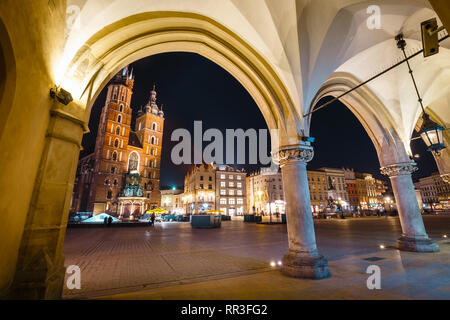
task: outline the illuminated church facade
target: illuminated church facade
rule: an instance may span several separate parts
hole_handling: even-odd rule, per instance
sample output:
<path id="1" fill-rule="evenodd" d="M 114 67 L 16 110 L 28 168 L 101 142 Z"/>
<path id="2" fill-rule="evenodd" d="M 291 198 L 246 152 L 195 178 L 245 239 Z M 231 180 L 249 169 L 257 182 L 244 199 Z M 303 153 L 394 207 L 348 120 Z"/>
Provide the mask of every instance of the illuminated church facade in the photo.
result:
<path id="1" fill-rule="evenodd" d="M 106 101 L 101 113 L 94 152 L 79 159 L 71 207 L 71 212 L 91 212 L 95 215 L 102 213 L 107 213 L 122 219 L 136 219 L 147 210 L 159 206 L 161 197 L 159 185 L 160 179 L 160 167 L 164 120 L 164 114 L 162 110 L 157 104 L 155 87 L 151 90 L 149 100 L 145 107 L 138 111 L 134 128 L 132 128 L 132 116 L 131 99 L 133 92 L 134 79 L 133 72 L 126 67 L 113 78 L 108 86 Z"/>

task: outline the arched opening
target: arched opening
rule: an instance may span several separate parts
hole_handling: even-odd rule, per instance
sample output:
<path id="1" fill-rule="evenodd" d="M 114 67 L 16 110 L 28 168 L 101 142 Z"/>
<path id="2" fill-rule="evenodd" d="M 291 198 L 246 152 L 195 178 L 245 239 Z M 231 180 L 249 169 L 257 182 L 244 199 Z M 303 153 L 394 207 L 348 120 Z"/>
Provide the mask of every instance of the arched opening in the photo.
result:
<path id="1" fill-rule="evenodd" d="M 402 230 L 402 235 L 398 240 L 398 246 L 401 250 L 424 252 L 434 252 L 439 251 L 439 247 L 427 235 L 421 214 L 419 203 L 413 184 L 412 175 L 417 169 L 411 150 L 409 137 L 407 142 L 399 138 L 403 136 L 398 133 L 399 127 L 395 122 L 391 114 L 385 106 L 366 85 L 342 97 L 341 102 L 355 115 L 366 131 L 376 149 L 381 168 L 381 173 L 388 176 L 392 187 L 392 192 L 396 202 L 396 206 Z M 328 95 L 335 97 L 357 86 L 359 82 L 355 77 L 346 73 L 335 73 L 327 80 L 318 92 L 308 111 L 314 110 L 320 100 Z M 368 183 L 374 184 L 372 178 L 368 177 L 359 185 L 355 184 L 357 189 L 367 188 Z M 370 205 L 371 194 L 367 189 L 367 204 Z M 308 119 L 308 131 L 311 124 L 311 115 Z M 376 190 L 371 193 L 376 195 Z"/>

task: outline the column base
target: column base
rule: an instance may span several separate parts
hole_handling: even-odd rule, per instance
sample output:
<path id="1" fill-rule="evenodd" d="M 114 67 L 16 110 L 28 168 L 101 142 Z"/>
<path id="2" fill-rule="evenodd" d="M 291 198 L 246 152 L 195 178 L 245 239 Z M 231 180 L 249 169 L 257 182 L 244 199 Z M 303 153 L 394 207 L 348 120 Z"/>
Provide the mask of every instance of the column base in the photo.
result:
<path id="1" fill-rule="evenodd" d="M 398 240 L 398 248 L 403 251 L 418 252 L 431 253 L 440 251 L 439 247 L 436 242 L 428 238 L 422 239 L 414 238 L 410 238 L 405 236 L 401 236 Z"/>
<path id="2" fill-rule="evenodd" d="M 61 299 L 64 284 L 65 274 L 65 268 L 61 268 L 47 279 L 39 279 L 31 280 L 29 275 L 24 274 L 17 276 L 10 292 L 7 298 L 17 300 L 56 300 Z M 42 273 L 42 270 L 36 270 L 35 273 Z M 39 275 L 45 277 L 45 274 Z"/>
<path id="3" fill-rule="evenodd" d="M 328 264 L 327 260 L 323 256 L 318 253 L 299 252 L 289 251 L 283 258 L 283 264 L 281 270 L 282 273 L 290 277 L 310 279 L 322 279 L 330 277 L 331 275 L 329 271 Z"/>

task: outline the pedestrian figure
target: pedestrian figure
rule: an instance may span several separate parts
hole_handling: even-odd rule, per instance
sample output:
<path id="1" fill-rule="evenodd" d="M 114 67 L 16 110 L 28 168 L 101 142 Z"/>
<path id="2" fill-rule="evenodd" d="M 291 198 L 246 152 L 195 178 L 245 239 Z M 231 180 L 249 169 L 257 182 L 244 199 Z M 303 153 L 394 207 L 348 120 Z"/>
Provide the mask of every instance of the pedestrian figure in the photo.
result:
<path id="1" fill-rule="evenodd" d="M 108 227 L 111 226 L 113 220 L 111 216 L 108 218 Z"/>
<path id="2" fill-rule="evenodd" d="M 153 225 L 154 227 L 155 216 L 154 212 L 153 214 L 152 212 L 151 219 L 151 225 Z"/>

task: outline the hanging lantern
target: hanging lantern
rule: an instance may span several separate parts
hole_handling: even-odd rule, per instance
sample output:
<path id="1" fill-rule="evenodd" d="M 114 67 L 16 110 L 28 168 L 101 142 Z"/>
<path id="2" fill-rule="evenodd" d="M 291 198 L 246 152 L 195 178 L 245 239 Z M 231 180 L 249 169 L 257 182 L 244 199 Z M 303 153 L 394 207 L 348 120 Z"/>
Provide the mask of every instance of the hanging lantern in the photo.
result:
<path id="1" fill-rule="evenodd" d="M 424 113 L 423 116 L 423 122 L 420 131 L 420 135 L 423 140 L 427 146 L 427 151 L 431 152 L 435 152 L 439 153 L 439 151 L 445 148 L 443 141 L 443 132 L 444 128 L 436 123 L 430 119 L 428 114 Z"/>

